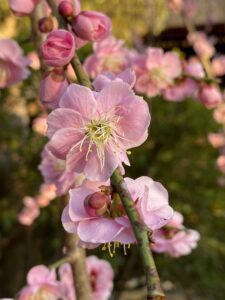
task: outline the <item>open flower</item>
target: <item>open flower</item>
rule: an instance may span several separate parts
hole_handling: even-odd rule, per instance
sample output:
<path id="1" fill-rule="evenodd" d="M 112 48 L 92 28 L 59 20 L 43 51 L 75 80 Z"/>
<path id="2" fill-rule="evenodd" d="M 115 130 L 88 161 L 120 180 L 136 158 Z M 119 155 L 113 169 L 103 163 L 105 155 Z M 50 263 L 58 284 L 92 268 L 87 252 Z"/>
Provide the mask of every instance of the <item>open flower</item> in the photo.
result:
<path id="1" fill-rule="evenodd" d="M 62 217 L 62 222 L 65 230 L 71 233 L 76 233 L 85 247 L 89 248 L 89 245 L 93 246 L 97 246 L 102 243 L 107 243 L 110 252 L 111 242 L 126 244 L 134 243 L 136 241 L 132 231 L 130 223 L 125 213 L 122 203 L 118 194 L 112 191 L 104 203 L 101 203 L 101 207 L 93 205 L 89 200 L 94 195 L 102 193 L 106 188 L 106 183 L 91 183 L 86 180 L 81 187 L 70 191 L 70 199 L 69 203 L 65 208 Z M 135 180 L 125 177 L 125 181 L 137 208 L 139 214 L 144 223 L 151 231 L 162 227 L 172 218 L 173 212 L 172 208 L 168 205 L 168 194 L 164 187 L 159 182 L 154 182 L 151 178 L 145 177 L 141 177 Z"/>
<path id="2" fill-rule="evenodd" d="M 147 104 L 142 98 L 136 96 L 131 89 L 129 85 L 123 82 L 112 82 L 103 89 L 99 93 L 93 92 L 88 88 L 74 84 L 70 85 L 60 101 L 60 108 L 53 111 L 48 118 L 48 135 L 51 139 L 49 143 L 49 150 L 58 158 L 66 161 L 67 170 L 82 173 L 90 180 L 97 181 L 105 181 L 111 176 L 113 172 L 122 162 L 129 165 L 129 161 L 126 153 L 128 149 L 141 145 L 146 139 L 148 134 L 147 130 L 150 122 L 150 116 Z"/>
<path id="3" fill-rule="evenodd" d="M 28 272 L 27 277 L 27 286 L 23 288 L 19 294 L 18 300 L 41 299 L 45 299 L 58 300 L 59 298 L 63 298 L 63 294 L 62 289 L 60 282 L 56 280 L 56 274 L 54 270 L 49 270 L 46 266 L 42 265 L 39 265 L 34 267 Z"/>
<path id="4" fill-rule="evenodd" d="M 27 67 L 29 64 L 29 60 L 25 57 L 23 56 L 23 52 L 19 45 L 13 40 L 9 39 L 4 39 L 0 40 L 0 88 L 3 88 L 11 86 L 11 85 L 19 82 L 28 77 L 30 73 Z"/>
<path id="5" fill-rule="evenodd" d="M 177 257 L 190 254 L 192 250 L 197 247 L 197 243 L 200 237 L 199 233 L 195 230 L 187 229 L 183 226 L 183 217 L 179 212 L 174 212 L 173 218 L 168 222 L 166 226 L 158 230 L 154 231 L 153 237 L 154 239 L 154 243 L 152 246 L 153 251 L 160 253 L 167 253 L 173 257 Z"/>
<path id="6" fill-rule="evenodd" d="M 114 36 L 110 36 L 99 42 L 93 44 L 94 53 L 87 57 L 84 63 L 84 67 L 87 73 L 93 78 L 94 78 L 99 74 L 106 71 L 110 71 L 117 74 L 129 67 L 130 61 L 130 52 L 128 48 L 124 47 L 124 40 L 117 40 Z"/>
<path id="7" fill-rule="evenodd" d="M 178 56 L 175 52 L 168 52 L 164 53 L 162 49 L 158 48 L 148 48 L 146 53 L 137 57 L 133 63 L 133 67 L 136 73 L 137 79 L 135 86 L 136 91 L 143 93 L 151 97 L 158 95 L 168 86 L 173 84 L 175 79 L 180 76 L 182 71 L 181 62 Z"/>
<path id="8" fill-rule="evenodd" d="M 91 285 L 91 300 L 108 300 L 111 294 L 113 287 L 113 270 L 111 266 L 106 260 L 100 259 L 95 256 L 88 256 L 86 260 L 87 265 L 87 269 Z M 66 300 L 74 300 L 76 299 L 72 272 L 70 264 L 64 264 L 59 268 L 60 280 L 64 285 L 66 289 Z"/>
<path id="9" fill-rule="evenodd" d="M 80 175 L 73 172 L 67 171 L 65 161 L 57 158 L 50 152 L 48 148 L 48 144 L 47 144 L 44 149 L 42 153 L 42 159 L 41 163 L 38 167 L 44 177 L 45 183 L 50 184 L 54 184 L 56 188 L 56 194 L 59 195 L 63 195 L 67 193 L 69 189 L 74 188 L 77 181 L 78 181 L 79 176 Z"/>

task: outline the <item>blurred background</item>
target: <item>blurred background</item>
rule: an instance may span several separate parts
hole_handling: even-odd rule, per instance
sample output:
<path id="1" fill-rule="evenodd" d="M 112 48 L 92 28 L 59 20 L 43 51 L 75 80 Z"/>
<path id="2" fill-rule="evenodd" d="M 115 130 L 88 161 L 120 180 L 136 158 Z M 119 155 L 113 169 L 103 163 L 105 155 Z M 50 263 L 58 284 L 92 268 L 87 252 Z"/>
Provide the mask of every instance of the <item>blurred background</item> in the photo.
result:
<path id="1" fill-rule="evenodd" d="M 175 300 L 215 300 L 225 300 L 225 180 L 216 167 L 217 151 L 211 147 L 207 140 L 208 133 L 218 131 L 218 126 L 212 116 L 212 112 L 197 102 L 188 100 L 180 103 L 171 103 L 157 97 L 150 102 L 152 117 L 149 139 L 143 146 L 132 151 L 131 160 L 131 167 L 126 169 L 127 175 L 134 178 L 143 175 L 147 175 L 162 183 L 169 191 L 171 205 L 185 216 L 185 226 L 198 230 L 202 236 L 199 245 L 189 256 L 177 258 L 155 255 L 157 265 L 168 299 Z M 40 161 L 40 153 L 47 139 L 32 130 L 32 122 L 40 112 L 38 96 L 39 72 L 35 71 L 25 82 L 5 90 L 0 90 L 0 149 L 0 297 L 12 297 L 23 286 L 26 274 L 30 267 L 41 263 L 50 264 L 61 257 L 64 235 L 60 217 L 63 205 L 60 199 L 56 199 L 46 208 L 42 209 L 40 217 L 30 226 L 22 226 L 17 219 L 18 214 L 23 205 L 22 201 L 25 195 L 36 196 L 42 179 L 37 167 Z M 158 46 L 168 49 L 182 48 L 185 53 L 191 52 L 185 41 L 186 33 L 182 18 L 169 12 L 166 0 L 88 0 L 81 0 L 82 8 L 103 11 L 112 18 L 114 35 L 118 38 L 122 38 L 128 46 L 139 44 Z M 142 299 L 144 292 L 144 280 L 136 248 L 132 246 L 126 256 L 119 249 L 113 258 L 100 248 L 88 251 L 110 261 L 116 271 L 114 299 Z M 199 12 L 193 22 L 216 37 L 216 46 L 219 52 L 225 52 L 225 4 L 224 0 L 210 1 L 198 1 Z M 30 32 L 29 18 L 16 18 L 10 11 L 6 0 L 0 0 L 0 38 L 15 38 L 27 53 L 34 49 L 32 43 L 27 42 Z M 86 46 L 80 53 L 82 59 L 92 50 Z"/>

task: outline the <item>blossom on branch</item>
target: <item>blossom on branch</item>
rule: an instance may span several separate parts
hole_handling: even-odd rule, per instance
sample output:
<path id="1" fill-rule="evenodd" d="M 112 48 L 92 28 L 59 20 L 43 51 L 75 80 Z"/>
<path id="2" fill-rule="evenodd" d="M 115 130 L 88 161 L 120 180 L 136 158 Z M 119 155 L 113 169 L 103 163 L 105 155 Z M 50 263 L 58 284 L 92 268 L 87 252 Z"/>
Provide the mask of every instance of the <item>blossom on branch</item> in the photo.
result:
<path id="1" fill-rule="evenodd" d="M 80 187 L 70 191 L 70 198 L 69 203 L 63 211 L 62 220 L 63 225 L 66 231 L 78 234 L 82 245 L 88 248 L 92 247 L 96 247 L 100 244 L 104 243 L 108 245 L 110 251 L 111 243 L 118 244 L 126 244 L 135 243 L 135 238 L 129 221 L 124 209 L 119 195 L 110 188 L 107 183 L 92 183 L 85 181 Z M 172 208 L 168 205 L 168 194 L 165 188 L 159 183 L 154 181 L 150 178 L 146 177 L 141 177 L 135 180 L 129 178 L 125 178 L 125 182 L 135 204 L 137 210 L 145 226 L 150 230 L 154 230 L 162 227 L 172 218 L 173 212 Z M 96 192 L 103 201 L 95 201 L 96 197 Z M 107 198 L 102 196 L 106 190 Z"/>
<path id="2" fill-rule="evenodd" d="M 150 121 L 150 115 L 147 103 L 141 98 L 135 95 L 127 83 L 114 81 L 109 84 L 98 93 L 92 91 L 88 88 L 74 84 L 70 85 L 61 99 L 59 103 L 60 107 L 52 112 L 48 117 L 48 124 L 49 150 L 58 158 L 66 161 L 66 167 L 68 171 L 73 171 L 79 173 L 83 173 L 89 180 L 98 181 L 106 181 L 112 174 L 115 169 L 123 163 L 129 165 L 129 161 L 127 155 L 127 150 L 141 145 L 146 139 L 148 135 L 148 128 Z"/>

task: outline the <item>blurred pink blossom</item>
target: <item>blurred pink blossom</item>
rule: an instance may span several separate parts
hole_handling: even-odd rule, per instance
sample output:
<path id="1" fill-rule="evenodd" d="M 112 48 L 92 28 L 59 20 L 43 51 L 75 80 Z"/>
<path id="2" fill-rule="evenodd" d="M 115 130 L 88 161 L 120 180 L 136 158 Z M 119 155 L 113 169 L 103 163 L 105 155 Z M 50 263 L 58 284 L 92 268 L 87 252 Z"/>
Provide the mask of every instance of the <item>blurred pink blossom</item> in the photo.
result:
<path id="1" fill-rule="evenodd" d="M 175 52 L 168 52 L 164 53 L 162 49 L 158 48 L 148 48 L 145 54 L 139 55 L 134 61 L 132 66 L 136 73 L 137 78 L 135 86 L 136 91 L 147 95 L 151 97 L 158 95 L 166 88 L 171 85 L 173 85 L 175 79 L 181 75 L 182 69 L 181 62 L 178 56 Z"/>
<path id="2" fill-rule="evenodd" d="M 219 148 L 225 146 L 225 135 L 221 133 L 209 133 L 208 136 L 208 140 L 211 145 L 215 148 Z"/>
<path id="3" fill-rule="evenodd" d="M 10 7 L 13 12 L 16 16 L 23 16 L 30 15 L 36 6 L 41 0 L 9 0 Z"/>
<path id="4" fill-rule="evenodd" d="M 225 155 L 220 155 L 218 158 L 216 163 L 218 168 L 221 172 L 225 174 Z"/>
<path id="5" fill-rule="evenodd" d="M 38 56 L 37 52 L 33 51 L 31 52 L 29 52 L 27 56 L 27 57 L 30 61 L 30 62 L 29 66 L 34 70 L 39 70 L 40 68 L 40 60 Z"/>
<path id="6" fill-rule="evenodd" d="M 217 123 L 221 124 L 225 124 L 225 104 L 223 103 L 220 105 L 214 110 L 213 115 L 214 118 Z"/>
<path id="7" fill-rule="evenodd" d="M 163 96 L 165 100 L 170 101 L 179 102 L 184 100 L 189 97 L 194 97 L 194 99 L 197 95 L 199 87 L 198 83 L 196 81 L 189 78 L 187 78 L 182 81 L 172 86 L 167 87 L 163 92 Z"/>
<path id="8" fill-rule="evenodd" d="M 128 48 L 124 47 L 124 41 L 120 40 L 116 40 L 116 37 L 110 36 L 100 42 L 93 44 L 94 53 L 87 57 L 84 63 L 84 67 L 87 73 L 93 78 L 94 78 L 99 74 L 106 71 L 110 71 L 117 74 L 119 73 L 128 67 L 130 63 L 130 52 Z"/>
<path id="9" fill-rule="evenodd" d="M 39 206 L 40 207 L 44 207 L 48 206 L 51 201 L 55 199 L 57 195 L 56 194 L 56 186 L 53 184 L 43 183 L 40 187 L 39 189 L 39 193 L 37 197 L 36 196 L 36 201 Z"/>
<path id="10" fill-rule="evenodd" d="M 54 270 L 49 270 L 46 266 L 42 265 L 39 265 L 34 267 L 28 272 L 27 277 L 27 286 L 24 287 L 20 292 L 18 298 L 18 300 L 38 299 L 45 299 L 58 300 L 59 298 L 63 299 L 64 295 L 62 290 L 61 282 L 57 281 L 56 274 Z"/>
<path id="11" fill-rule="evenodd" d="M 203 66 L 200 61 L 199 61 L 197 57 L 192 57 L 186 62 L 185 60 L 184 69 L 184 73 L 189 76 L 191 76 L 197 78 L 204 78 L 205 76 L 205 72 Z"/>
<path id="12" fill-rule="evenodd" d="M 212 41 L 209 39 L 208 38 L 205 33 L 200 31 L 196 31 L 196 32 L 189 33 L 187 37 L 189 44 L 192 45 L 196 53 L 197 54 L 201 57 L 207 58 L 208 59 L 212 57 L 215 53 L 215 51 L 216 51 Z"/>
<path id="13" fill-rule="evenodd" d="M 23 51 L 17 43 L 16 41 L 9 39 L 3 39 L 1 40 L 0 41 L 0 88 L 5 88 L 17 83 L 25 79 L 29 76 L 30 73 L 27 67 L 29 64 L 29 60 L 24 56 L 23 55 Z"/>
<path id="14" fill-rule="evenodd" d="M 98 42 L 106 38 L 110 33 L 112 25 L 110 20 L 109 17 L 102 13 L 94 11 L 82 11 L 74 18 L 72 22 L 72 26 L 73 30 L 78 37 L 84 40 Z"/>
<path id="15" fill-rule="evenodd" d="M 179 212 L 174 212 L 173 218 L 168 222 L 166 226 L 158 230 L 154 231 L 153 235 L 154 243 L 152 246 L 153 251 L 160 253 L 167 253 L 173 257 L 177 257 L 190 254 L 192 250 L 197 247 L 197 242 L 199 241 L 200 237 L 199 233 L 195 230 L 187 229 L 183 226 L 183 217 Z"/>
<path id="16" fill-rule="evenodd" d="M 32 129 L 36 132 L 42 135 L 46 135 L 47 129 L 47 116 L 45 115 L 41 115 L 37 117 L 33 120 L 32 125 Z"/>
<path id="17" fill-rule="evenodd" d="M 71 84 L 66 91 L 60 101 L 60 108 L 53 111 L 48 118 L 48 135 L 50 139 L 49 146 L 49 150 L 59 159 L 66 160 L 66 167 L 68 171 L 73 171 L 79 173 L 83 172 L 86 177 L 91 180 L 105 181 L 109 178 L 115 169 L 123 163 L 129 165 L 129 161 L 127 155 L 127 150 L 141 145 L 146 139 L 148 134 L 147 130 L 150 122 L 150 116 L 147 103 L 141 98 L 136 96 L 131 89 L 129 85 L 123 82 L 113 81 L 98 93 L 79 85 Z"/>
<path id="18" fill-rule="evenodd" d="M 198 95 L 198 98 L 208 109 L 215 108 L 220 104 L 221 104 L 223 100 L 222 95 L 218 87 L 214 85 L 209 85 L 204 84 L 201 88 Z"/>
<path id="19" fill-rule="evenodd" d="M 73 34 L 68 31 L 60 29 L 61 30 L 55 30 L 51 32 L 47 35 L 47 39 L 42 43 L 41 48 L 41 54 L 44 61 L 47 65 L 55 67 L 61 67 L 67 65 L 73 57 L 74 56 L 75 48 L 75 40 Z"/>
<path id="20" fill-rule="evenodd" d="M 112 292 L 113 286 L 113 270 L 111 266 L 106 260 L 100 259 L 95 256 L 88 256 L 86 260 L 87 264 L 87 270 L 90 277 L 92 291 L 91 300 L 108 300 Z M 76 299 L 74 287 L 73 277 L 71 267 L 69 264 L 64 264 L 59 268 L 60 280 L 66 287 L 66 300 L 74 300 Z"/>
<path id="21" fill-rule="evenodd" d="M 28 226 L 30 226 L 37 217 L 39 216 L 40 212 L 39 207 L 35 199 L 27 196 L 23 199 L 24 207 L 21 211 L 18 216 L 18 221 L 22 224 Z"/>
<path id="22" fill-rule="evenodd" d="M 217 57 L 215 57 L 212 61 L 212 66 L 211 64 L 212 72 L 213 76 L 218 77 L 225 75 L 225 55 L 221 55 Z"/>

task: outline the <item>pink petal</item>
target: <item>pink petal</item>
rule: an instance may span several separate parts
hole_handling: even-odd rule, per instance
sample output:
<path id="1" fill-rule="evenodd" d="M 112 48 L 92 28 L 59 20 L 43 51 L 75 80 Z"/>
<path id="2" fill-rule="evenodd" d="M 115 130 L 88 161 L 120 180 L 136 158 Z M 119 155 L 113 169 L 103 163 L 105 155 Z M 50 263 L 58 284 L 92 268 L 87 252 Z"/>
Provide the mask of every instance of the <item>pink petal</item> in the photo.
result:
<path id="1" fill-rule="evenodd" d="M 58 130 L 52 137 L 49 143 L 48 142 L 49 148 L 49 149 L 56 157 L 61 159 L 65 159 L 68 153 L 75 144 L 82 140 L 83 137 L 81 133 L 79 133 L 76 129 L 72 128 L 65 128 Z"/>
<path id="2" fill-rule="evenodd" d="M 49 115 L 47 121 L 48 127 L 47 131 L 47 135 L 50 139 L 56 131 L 61 129 L 64 128 L 81 128 L 83 123 L 81 117 L 79 113 L 71 109 L 65 108 L 60 108 L 53 110 Z"/>
<path id="3" fill-rule="evenodd" d="M 69 108 L 73 109 L 74 110 L 79 113 L 80 113 L 80 115 L 87 118 L 88 119 L 92 119 L 93 116 L 96 110 L 96 100 L 95 100 L 92 92 L 89 88 L 79 85 L 75 84 L 71 84 L 67 89 L 67 90 L 63 96 L 60 101 L 60 107 Z"/>
<path id="4" fill-rule="evenodd" d="M 97 97 L 98 108 L 98 112 L 101 113 L 112 113 L 115 111 L 115 107 L 123 104 L 128 96 L 133 96 L 134 94 L 131 90 L 128 84 L 127 84 L 123 82 L 114 81 L 109 84 L 102 90 L 99 93 Z"/>
<path id="5" fill-rule="evenodd" d="M 106 243 L 112 241 L 115 236 L 120 232 L 121 228 L 119 224 L 112 220 L 103 218 L 98 218 L 98 219 L 83 221 L 79 223 L 78 228 L 78 234 L 82 241 L 94 243 Z"/>
<path id="6" fill-rule="evenodd" d="M 62 223 L 63 226 L 66 231 L 70 233 L 76 233 L 77 231 L 77 223 L 74 223 L 71 219 L 69 215 L 69 207 L 68 205 L 64 208 L 61 219 Z"/>

